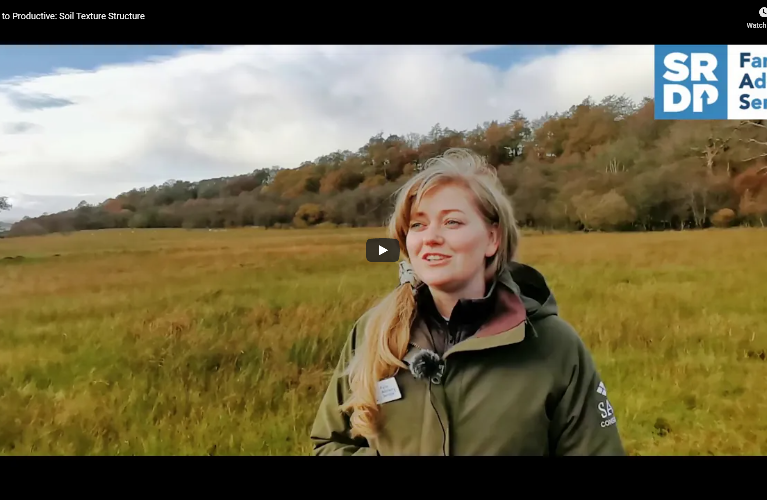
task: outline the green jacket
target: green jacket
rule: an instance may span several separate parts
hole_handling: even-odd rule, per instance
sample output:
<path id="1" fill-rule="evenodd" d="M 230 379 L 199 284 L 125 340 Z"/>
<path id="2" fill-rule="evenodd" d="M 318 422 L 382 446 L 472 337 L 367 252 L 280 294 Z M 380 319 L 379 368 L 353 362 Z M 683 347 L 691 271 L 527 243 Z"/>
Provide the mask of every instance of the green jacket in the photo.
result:
<path id="1" fill-rule="evenodd" d="M 394 377 L 402 398 L 381 404 L 382 432 L 374 439 L 350 438 L 349 418 L 338 409 L 349 394 L 348 377 L 341 375 L 364 331 L 367 312 L 355 323 L 342 351 L 340 359 L 320 406 L 311 433 L 316 455 L 624 455 L 613 409 L 607 398 L 607 391 L 587 349 L 574 329 L 559 317 L 556 302 L 542 275 L 529 266 L 516 263 L 499 276 L 485 299 L 459 301 L 448 323 L 438 315 L 426 287 L 419 293 L 417 314 L 412 329 L 410 350 L 404 359 L 411 362 L 423 349 L 437 352 L 443 359 L 442 371 L 432 371 L 433 378 L 417 379 L 411 371 L 400 370 Z"/>

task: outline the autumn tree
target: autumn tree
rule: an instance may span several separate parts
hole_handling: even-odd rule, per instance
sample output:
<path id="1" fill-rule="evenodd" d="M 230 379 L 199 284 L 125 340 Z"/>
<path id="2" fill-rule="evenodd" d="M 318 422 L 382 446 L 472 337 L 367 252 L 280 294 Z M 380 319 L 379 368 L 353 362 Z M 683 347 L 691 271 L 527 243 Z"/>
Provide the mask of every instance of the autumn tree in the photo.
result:
<path id="1" fill-rule="evenodd" d="M 731 225 L 737 216 L 734 210 L 728 208 L 724 208 L 716 212 L 712 217 L 712 222 L 714 226 L 723 228 Z"/>
<path id="2" fill-rule="evenodd" d="M 587 229 L 602 230 L 616 229 L 623 225 L 628 225 L 632 223 L 636 215 L 635 211 L 627 202 L 623 196 L 612 190 L 604 194 L 598 194 L 587 190 L 573 197 L 572 202 L 575 209 L 574 215 Z"/>
<path id="3" fill-rule="evenodd" d="M 324 220 L 325 212 L 321 206 L 317 204 L 302 204 L 299 208 L 295 215 L 294 222 L 300 227 L 312 226 L 320 223 Z"/>
<path id="4" fill-rule="evenodd" d="M 740 198 L 738 210 L 741 216 L 747 219 L 751 219 L 757 221 L 760 226 L 764 228 L 767 217 L 767 167 L 755 167 L 747 170 L 735 178 L 735 190 L 738 194 Z"/>

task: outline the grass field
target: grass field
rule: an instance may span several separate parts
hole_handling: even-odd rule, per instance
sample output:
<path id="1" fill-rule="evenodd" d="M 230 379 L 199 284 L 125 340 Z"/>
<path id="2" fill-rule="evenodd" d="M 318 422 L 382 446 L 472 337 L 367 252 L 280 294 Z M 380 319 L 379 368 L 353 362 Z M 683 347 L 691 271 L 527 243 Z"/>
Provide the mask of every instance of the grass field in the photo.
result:
<path id="1" fill-rule="evenodd" d="M 349 327 L 378 297 L 397 284 L 396 264 L 370 264 L 364 258 L 364 240 L 384 234 L 381 230 L 281 230 L 240 229 L 223 231 L 119 230 L 0 240 L 0 453 L 9 454 L 309 454 L 308 434 L 314 413 Z M 539 268 L 547 277 L 561 307 L 561 315 L 580 331 L 597 360 L 617 415 L 621 434 L 629 453 L 644 455 L 767 454 L 767 230 L 734 229 L 644 234 L 525 235 L 520 259 Z"/>

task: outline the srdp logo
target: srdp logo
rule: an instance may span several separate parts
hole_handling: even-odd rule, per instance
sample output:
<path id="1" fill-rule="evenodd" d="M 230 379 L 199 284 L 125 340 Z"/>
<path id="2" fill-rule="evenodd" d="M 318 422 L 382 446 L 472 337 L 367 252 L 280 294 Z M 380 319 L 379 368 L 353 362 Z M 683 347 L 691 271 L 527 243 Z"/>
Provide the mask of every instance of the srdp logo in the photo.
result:
<path id="1" fill-rule="evenodd" d="M 712 120 L 727 119 L 728 114 L 727 103 L 727 45 L 655 45 L 655 119 L 687 119 Z"/>

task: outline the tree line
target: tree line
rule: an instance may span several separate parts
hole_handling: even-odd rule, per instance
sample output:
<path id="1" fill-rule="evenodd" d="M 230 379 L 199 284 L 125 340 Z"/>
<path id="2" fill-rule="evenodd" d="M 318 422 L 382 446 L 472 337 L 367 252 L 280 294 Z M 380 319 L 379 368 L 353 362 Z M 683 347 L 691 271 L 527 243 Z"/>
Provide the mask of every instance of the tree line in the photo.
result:
<path id="1" fill-rule="evenodd" d="M 70 210 L 21 220 L 12 226 L 9 237 L 108 228 L 217 228 L 249 226 L 272 228 L 326 226 L 382 226 L 392 209 L 394 191 L 419 170 L 425 160 L 453 147 L 467 147 L 486 157 L 496 169 L 513 202 L 519 224 L 528 228 L 597 231 L 644 231 L 740 225 L 764 226 L 767 216 L 767 124 L 762 121 L 655 121 L 653 100 L 648 98 L 637 104 L 624 96 L 609 96 L 598 103 L 589 98 L 565 112 L 530 120 L 519 110 L 504 121 L 491 121 L 466 132 L 435 125 L 428 134 L 376 135 L 356 151 L 336 151 L 288 170 L 278 167 L 258 169 L 248 174 L 193 182 L 170 180 L 159 186 L 133 189 L 94 206 L 84 202 Z"/>
<path id="2" fill-rule="evenodd" d="M 0 212 L 8 210 L 12 207 L 8 201 L 7 197 L 0 196 Z M 8 225 L 0 220 L 0 238 L 3 238 L 8 232 Z"/>

